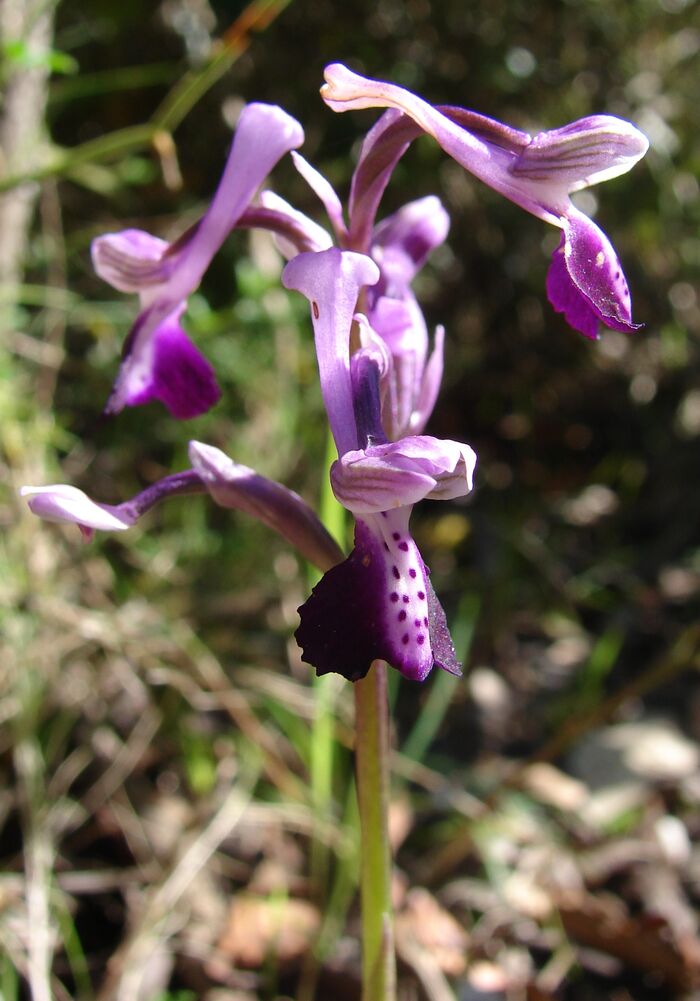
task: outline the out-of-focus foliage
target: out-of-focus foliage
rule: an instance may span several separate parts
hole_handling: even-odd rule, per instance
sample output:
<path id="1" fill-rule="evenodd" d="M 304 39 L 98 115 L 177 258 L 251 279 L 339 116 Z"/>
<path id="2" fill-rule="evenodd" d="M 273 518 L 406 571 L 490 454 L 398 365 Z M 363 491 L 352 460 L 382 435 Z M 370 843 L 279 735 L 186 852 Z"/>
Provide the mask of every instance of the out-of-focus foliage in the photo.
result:
<path id="1" fill-rule="evenodd" d="M 612 236 L 630 282 L 636 318 L 646 326 L 632 338 L 609 331 L 594 345 L 570 331 L 545 301 L 544 278 L 557 233 L 469 178 L 425 138 L 416 143 L 394 174 L 382 213 L 423 194 L 440 193 L 453 219 L 448 245 L 435 255 L 417 290 L 431 323 L 447 326 L 447 369 L 443 392 L 429 431 L 471 443 L 479 454 L 478 489 L 466 505 L 422 507 L 415 527 L 472 676 L 445 691 L 402 685 L 396 696 L 397 741 L 435 770 L 412 799 L 399 863 L 413 882 L 444 890 L 476 942 L 471 956 L 508 968 L 509 948 L 532 964 L 568 944 L 555 917 L 534 905 L 542 860 L 648 833 L 662 815 L 697 836 L 698 783 L 645 776 L 641 795 L 597 823 L 531 784 L 474 826 L 460 794 L 493 792 L 509 757 L 521 759 L 545 746 L 591 797 L 602 776 L 585 741 L 570 752 L 566 724 L 620 709 L 629 725 L 667 716 L 676 738 L 699 736 L 698 680 L 685 670 L 696 658 L 697 638 L 683 632 L 697 620 L 700 572 L 700 138 L 698 5 L 680 0 L 605 2 L 366 0 L 353 4 L 296 0 L 253 43 L 176 130 L 174 151 L 145 149 L 108 162 L 82 164 L 45 188 L 14 325 L 37 344 L 66 323 L 51 418 L 45 402 L 46 373 L 29 355 L 20 393 L 0 392 L 7 452 L 48 441 L 55 474 L 113 502 L 185 464 L 188 438 L 209 441 L 314 500 L 324 475 L 325 431 L 306 307 L 280 290 L 280 262 L 267 241 L 235 233 L 190 304 L 188 328 L 220 373 L 225 398 L 213 413 L 183 426 L 155 405 L 101 418 L 135 303 L 114 295 L 91 274 L 88 241 L 98 233 L 131 225 L 171 237 L 195 219 L 216 185 L 237 113 L 245 100 L 278 102 L 303 122 L 308 137 L 303 152 L 346 195 L 359 140 L 377 116 L 371 111 L 334 116 L 316 96 L 325 63 L 340 60 L 373 76 L 390 78 L 439 103 L 461 104 L 533 132 L 601 111 L 631 119 L 649 134 L 652 150 L 633 172 L 576 197 Z M 157 868 L 175 850 L 170 841 L 151 857 L 143 846 L 160 824 L 185 832 L 236 773 L 260 802 L 259 827 L 242 830 L 223 866 L 225 880 L 273 896 L 281 884 L 255 868 L 262 858 L 290 868 L 292 897 L 308 892 L 302 851 L 313 820 L 288 811 L 297 826 L 275 828 L 272 806 L 299 802 L 313 755 L 307 723 L 314 710 L 290 635 L 307 588 L 304 568 L 265 529 L 195 499 L 154 512 L 137 531 L 81 549 L 70 533 L 54 532 L 58 571 L 36 597 L 16 565 L 6 633 L 15 649 L 29 649 L 42 678 L 40 698 L 21 693 L 3 716 L 35 736 L 53 792 L 96 811 L 96 825 L 60 842 L 66 872 L 115 866 Z M 177 77 L 202 62 L 243 5 L 203 0 L 97 0 L 59 7 L 55 49 L 80 68 L 53 80 L 47 126 L 54 142 L 67 148 L 148 119 Z M 65 977 L 90 997 L 80 955 L 97 965 L 118 948 L 129 908 L 118 886 L 105 881 L 94 909 L 88 897 L 65 907 L 65 922 L 76 921 Z M 609 997 L 610 983 L 639 997 L 669 997 L 623 959 L 622 971 L 582 969 L 560 988 L 567 999 Z M 349 761 L 340 751 L 327 835 L 337 858 L 351 859 L 343 819 Z M 287 161 L 274 173 L 275 188 L 322 222 L 315 198 Z M 218 981 L 214 960 L 204 975 L 176 950 L 173 990 Z M 512 932 L 521 902 L 511 878 L 519 866 L 528 882 L 532 942 Z M 501 901 L 509 929 L 490 953 L 476 917 L 489 924 Z M 10 803 L 4 857 L 15 865 L 20 849 L 17 815 Z M 606 698 L 653 670 L 648 688 L 606 708 Z M 102 778 L 120 747 L 125 796 Z M 601 882 L 638 907 L 640 898 L 609 875 Z M 40 554 L 47 527 L 21 522 Z M 337 728 L 347 740 L 347 697 L 340 690 Z M 438 727 L 414 730 L 426 705 Z M 252 989 L 274 998 L 274 978 L 264 980 Z M 457 885 L 457 877 L 478 877 L 480 887 Z M 3 745 L 9 777 L 12 734 Z M 245 764 L 259 747 L 266 763 Z"/>

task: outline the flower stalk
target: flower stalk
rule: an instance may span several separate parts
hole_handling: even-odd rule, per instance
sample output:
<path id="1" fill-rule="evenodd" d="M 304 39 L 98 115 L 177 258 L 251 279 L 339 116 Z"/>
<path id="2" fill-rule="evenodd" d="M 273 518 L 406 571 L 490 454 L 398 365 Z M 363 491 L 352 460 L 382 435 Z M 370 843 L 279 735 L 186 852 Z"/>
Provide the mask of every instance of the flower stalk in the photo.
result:
<path id="1" fill-rule="evenodd" d="M 394 1001 L 396 994 L 396 978 L 391 887 L 391 849 L 389 840 L 388 817 L 390 778 L 390 746 L 387 686 L 387 665 L 382 661 L 375 661 L 368 675 L 354 684 L 356 732 L 355 764 L 361 835 L 361 867 L 360 874 L 362 941 L 362 1001 Z"/>

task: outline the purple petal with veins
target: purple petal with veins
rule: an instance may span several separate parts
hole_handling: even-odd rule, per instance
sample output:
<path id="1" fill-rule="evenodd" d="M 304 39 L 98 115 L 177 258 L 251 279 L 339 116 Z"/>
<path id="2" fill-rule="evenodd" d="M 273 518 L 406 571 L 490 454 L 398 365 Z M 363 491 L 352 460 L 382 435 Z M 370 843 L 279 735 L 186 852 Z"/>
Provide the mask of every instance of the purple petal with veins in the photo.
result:
<path id="1" fill-rule="evenodd" d="M 267 190 L 260 193 L 260 205 L 251 206 L 243 213 L 237 224 L 238 228 L 258 228 L 265 229 L 272 233 L 279 250 L 287 260 L 302 252 L 314 252 L 330 248 L 334 244 L 329 233 L 303 213 L 295 209 L 276 193 Z"/>
<path id="2" fill-rule="evenodd" d="M 380 267 L 380 280 L 366 295 L 368 321 L 374 330 L 385 340 L 392 356 L 392 371 L 388 381 L 391 385 L 384 411 L 385 430 L 390 438 L 397 439 L 417 428 L 423 429 L 431 410 L 424 409 L 431 396 L 422 393 L 429 342 L 423 314 L 410 287 L 411 282 L 431 251 L 443 242 L 449 230 L 449 218 L 437 196 L 429 196 L 407 204 L 377 225 L 372 238 L 371 255 Z"/>
<path id="3" fill-rule="evenodd" d="M 473 488 L 473 475 L 476 464 L 476 455 L 468 445 L 452 441 L 421 436 L 403 438 L 396 442 L 374 445 L 362 450 L 349 451 L 333 464 L 331 471 L 331 482 L 335 495 L 342 505 L 359 517 L 414 504 L 425 498 L 446 500 L 466 495 Z"/>
<path id="4" fill-rule="evenodd" d="M 367 319 L 371 326 L 383 339 L 386 343 L 391 355 L 395 357 L 409 351 L 418 356 L 416 367 L 421 369 L 424 362 L 428 339 L 423 315 L 411 290 L 406 290 L 401 298 L 382 295 L 376 297 L 373 292 L 368 293 Z"/>
<path id="5" fill-rule="evenodd" d="M 382 294 L 397 295 L 407 287 L 425 263 L 430 253 L 444 242 L 449 232 L 450 219 L 439 198 L 431 195 L 408 203 L 378 224 L 373 232 L 371 254 L 380 264 L 382 271 Z"/>
<path id="6" fill-rule="evenodd" d="M 303 142 L 303 131 L 297 122 L 278 107 L 251 103 L 243 109 L 220 183 L 205 215 L 179 239 L 169 245 L 141 231 L 130 230 L 97 238 L 92 249 L 97 272 L 119 289 L 140 292 L 141 312 L 126 342 L 123 362 L 107 407 L 108 412 L 118 412 L 123 406 L 156 398 L 163 400 L 175 416 L 193 416 L 209 408 L 219 395 L 209 366 L 189 342 L 183 332 L 173 334 L 172 317 L 181 315 L 188 297 L 198 286 L 212 258 L 251 202 L 260 184 L 282 156 Z M 164 357 L 168 347 L 174 351 L 172 359 Z M 186 386 L 187 377 L 192 379 L 192 386 Z"/>
<path id="7" fill-rule="evenodd" d="M 381 197 L 398 162 L 414 139 L 420 135 L 420 129 L 409 117 L 391 108 L 383 114 L 368 133 L 363 142 L 358 161 L 352 177 L 349 205 L 349 248 L 361 251 L 368 250 Z"/>
<path id="8" fill-rule="evenodd" d="M 591 339 L 598 338 L 598 327 L 601 322 L 611 329 L 629 332 L 639 329 L 639 325 L 632 323 L 630 293 L 616 253 L 604 233 L 586 216 L 572 208 L 568 217 L 564 221 L 564 231 L 559 245 L 554 253 L 547 278 L 547 295 L 554 309 L 563 314 L 569 325 Z"/>
<path id="9" fill-rule="evenodd" d="M 97 275 L 117 290 L 127 293 L 147 294 L 147 290 L 159 285 L 166 281 L 172 270 L 173 261 L 165 256 L 170 246 L 167 242 L 140 230 L 128 229 L 119 232 L 104 234 L 94 240 L 91 245 L 91 254 L 93 266 Z"/>
<path id="10" fill-rule="evenodd" d="M 232 147 L 220 182 L 209 207 L 192 238 L 183 249 L 178 268 L 169 284 L 168 293 L 180 300 L 197 287 L 212 258 L 253 198 L 262 181 L 285 154 L 301 145 L 305 136 L 299 123 L 280 108 L 272 105 L 253 103 L 243 109 L 234 136 Z"/>
<path id="11" fill-rule="evenodd" d="M 255 470 L 235 462 L 217 448 L 193 440 L 189 447 L 189 455 L 193 468 L 217 504 L 245 512 L 265 524 L 292 545 L 304 558 L 324 572 L 342 559 L 343 554 L 311 508 L 299 495 L 278 483 L 258 474 Z"/>
<path id="12" fill-rule="evenodd" d="M 33 514 L 46 521 L 62 523 L 77 524 L 86 540 L 92 537 L 94 530 L 113 531 L 123 531 L 131 527 L 136 521 L 136 517 L 120 510 L 119 506 L 98 504 L 82 491 L 70 485 L 55 484 L 41 487 L 24 486 L 20 490 L 20 495 L 28 499 L 28 505 Z"/>
<path id="13" fill-rule="evenodd" d="M 285 487 L 258 474 L 253 470 L 235 462 L 218 449 L 193 440 L 188 447 L 192 469 L 170 475 L 147 487 L 134 497 L 118 505 L 101 504 L 94 501 L 82 491 L 70 485 L 56 485 L 21 488 L 20 495 L 27 498 L 30 510 L 43 520 L 76 524 L 86 539 L 91 538 L 95 531 L 123 531 L 135 525 L 139 518 L 157 504 L 175 496 L 208 493 L 219 506 L 240 510 L 262 522 L 291 544 L 306 559 L 322 570 L 326 570 L 342 560 L 343 554 L 309 505 L 298 495 Z"/>
<path id="14" fill-rule="evenodd" d="M 102 504 L 94 501 L 82 491 L 72 486 L 62 484 L 39 487 L 24 486 L 20 490 L 20 495 L 29 498 L 28 505 L 32 513 L 46 521 L 76 524 L 85 538 L 90 540 L 95 530 L 108 531 L 122 531 L 134 526 L 143 513 L 170 496 L 205 492 L 205 487 L 197 473 L 188 470 L 164 478 L 142 491 L 134 497 L 118 505 Z"/>
<path id="15" fill-rule="evenodd" d="M 482 181 L 534 214 L 556 225 L 568 203 L 568 192 L 629 170 L 647 151 L 647 138 L 630 123 L 610 116 L 594 116 L 533 137 L 496 121 L 461 108 L 446 106 L 434 107 L 413 93 L 395 85 L 362 77 L 340 64 L 332 64 L 325 69 L 326 84 L 321 90 L 322 98 L 335 111 L 375 107 L 394 108 L 410 116 L 423 131 L 431 135 L 449 155 Z"/>
<path id="16" fill-rule="evenodd" d="M 159 325 L 149 340 L 138 340 L 138 350 L 130 350 L 121 366 L 120 383 L 123 402 L 130 406 L 144 404 L 157 399 L 163 403 L 175 418 L 189 419 L 205 412 L 217 402 L 221 395 L 213 368 L 191 341 L 180 325 L 179 318 L 184 309 L 184 303 L 178 311 Z"/>
<path id="17" fill-rule="evenodd" d="M 435 329 L 434 344 L 433 349 L 423 370 L 421 381 L 418 394 L 407 430 L 412 434 L 421 435 L 435 406 L 443 376 L 444 364 L 444 328 L 440 325 Z"/>
<path id="18" fill-rule="evenodd" d="M 318 253 L 300 254 L 287 264 L 281 277 L 285 287 L 301 292 L 310 302 L 322 393 L 339 456 L 356 447 L 357 441 L 350 376 L 349 347 L 350 331 L 359 293 L 364 286 L 376 283 L 379 273 L 377 266 L 370 258 L 363 255 L 332 248 Z"/>
<path id="19" fill-rule="evenodd" d="M 432 136 L 451 157 L 484 182 L 536 214 L 541 216 L 544 209 L 540 208 L 530 182 L 514 179 L 509 171 L 521 148 L 530 140 L 530 136 L 465 110 L 468 121 L 477 120 L 482 124 L 481 135 L 462 125 L 462 109 L 447 107 L 438 109 L 411 92 L 393 84 L 366 78 L 352 72 L 341 64 L 332 64 L 325 69 L 326 85 L 320 89 L 323 99 L 335 111 L 380 107 L 393 108 L 412 118 L 422 131 Z M 492 134 L 498 135 L 498 142 L 493 142 L 490 135 L 484 133 L 487 123 Z"/>
<path id="20" fill-rule="evenodd" d="M 576 121 L 560 128 L 539 133 L 533 137 L 511 166 L 511 172 L 517 176 L 538 181 L 556 180 L 567 185 L 567 191 L 572 192 L 618 176 L 628 171 L 645 154 L 649 143 L 638 129 L 627 121 L 609 115 L 594 115 Z"/>
<path id="21" fill-rule="evenodd" d="M 347 231 L 343 215 L 343 210 L 339 197 L 328 180 L 297 152 L 291 154 L 296 169 L 315 193 L 323 205 L 325 209 L 339 243 L 344 245 L 347 235 Z"/>
<path id="22" fill-rule="evenodd" d="M 407 290 L 401 300 L 383 296 L 376 299 L 368 292 L 368 320 L 373 330 L 383 339 L 389 352 L 391 364 L 385 380 L 388 390 L 383 415 L 385 429 L 389 439 L 397 439 L 411 430 L 411 422 L 420 393 L 428 348 L 428 336 L 422 312 L 411 291 Z"/>
<path id="23" fill-rule="evenodd" d="M 614 252 L 604 235 L 572 205 L 569 193 L 628 171 L 645 153 L 649 144 L 645 136 L 629 122 L 606 115 L 591 116 L 533 137 L 468 110 L 447 106 L 433 107 L 418 96 L 393 84 L 367 79 L 336 63 L 326 68 L 322 98 L 336 111 L 374 107 L 393 108 L 411 117 L 422 130 L 432 136 L 448 154 L 480 180 L 536 216 L 564 230 L 564 263 L 556 256 L 548 280 L 548 293 L 556 309 L 564 313 L 569 322 L 588 337 L 597 335 L 597 320 L 614 329 L 631 331 L 637 328 L 631 321 L 627 285 Z"/>

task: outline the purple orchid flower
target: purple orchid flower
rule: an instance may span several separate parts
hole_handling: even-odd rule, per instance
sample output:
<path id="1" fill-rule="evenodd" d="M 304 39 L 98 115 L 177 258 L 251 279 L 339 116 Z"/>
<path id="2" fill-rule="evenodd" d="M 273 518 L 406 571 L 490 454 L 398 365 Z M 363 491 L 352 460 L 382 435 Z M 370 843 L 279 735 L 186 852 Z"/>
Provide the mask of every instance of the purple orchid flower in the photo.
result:
<path id="1" fill-rule="evenodd" d="M 189 457 L 193 468 L 165 477 L 122 504 L 112 505 L 97 503 L 82 491 L 70 485 L 60 484 L 40 487 L 24 486 L 19 493 L 27 498 L 30 510 L 43 520 L 77 525 L 86 541 L 91 539 L 95 531 L 124 531 L 134 526 L 141 517 L 154 506 L 172 497 L 187 494 L 208 494 L 220 506 L 241 511 L 258 519 L 290 543 L 307 560 L 322 570 L 327 570 L 342 559 L 342 552 L 308 504 L 297 494 L 278 483 L 265 478 L 246 466 L 236 463 L 217 448 L 193 440 L 189 446 Z"/>
<path id="2" fill-rule="evenodd" d="M 326 250 L 336 242 L 339 247 L 367 254 L 379 265 L 380 278 L 376 285 L 366 288 L 364 308 L 368 323 L 358 329 L 363 342 L 372 341 L 376 349 L 386 351 L 388 370 L 383 381 L 382 413 L 385 430 L 391 439 L 423 431 L 435 404 L 443 370 L 444 327 L 436 327 L 432 351 L 424 317 L 410 285 L 432 250 L 443 243 L 449 230 L 449 218 L 437 196 L 429 196 L 409 203 L 376 225 L 375 221 L 379 202 L 395 165 L 407 147 L 407 134 L 417 135 L 417 128 L 402 115 L 391 112 L 366 136 L 352 180 L 349 207 L 349 222 L 346 226 L 341 202 L 331 184 L 298 153 L 291 153 L 295 165 L 324 206 L 331 225 L 332 236 L 303 214 L 269 191 L 261 194 L 262 211 L 248 210 L 238 225 L 258 225 L 274 231 L 280 251 L 290 260 L 299 252 Z"/>
<path id="3" fill-rule="evenodd" d="M 110 413 L 159 398 L 176 418 L 190 418 L 205 412 L 218 400 L 220 393 L 212 367 L 188 338 L 180 323 L 189 295 L 197 288 L 208 265 L 231 230 L 240 221 L 262 181 L 284 154 L 303 143 L 303 131 L 298 122 L 276 106 L 250 103 L 241 114 L 224 173 L 207 212 L 185 235 L 170 244 L 139 230 L 129 229 L 97 238 L 92 244 L 92 258 L 97 273 L 119 291 L 139 293 L 141 311 L 126 341 L 120 370 L 106 409 Z"/>
<path id="4" fill-rule="evenodd" d="M 370 327 L 367 318 L 354 312 L 361 292 L 380 281 L 380 268 L 366 255 L 332 248 L 321 252 L 300 254 L 287 264 L 282 277 L 286 287 L 299 291 L 310 301 L 322 392 L 339 457 L 330 470 L 335 497 L 356 516 L 355 545 L 349 557 L 329 570 L 300 609 L 301 623 L 296 633 L 305 660 L 321 674 L 335 671 L 354 681 L 365 676 L 374 660 L 383 658 L 409 679 L 423 681 L 435 664 L 456 675 L 460 670 L 442 608 L 431 585 L 428 570 L 408 529 L 412 506 L 422 498 L 449 499 L 470 492 L 476 457 L 470 446 L 425 436 L 410 436 L 389 442 L 382 423 L 382 381 L 386 379 L 388 352 L 379 337 L 349 356 L 352 321 Z"/>
<path id="5" fill-rule="evenodd" d="M 411 92 L 392 84 L 365 78 L 338 64 L 331 64 L 325 71 L 326 85 L 320 90 L 326 103 L 336 111 L 384 106 L 408 117 L 417 132 L 406 132 L 407 142 L 421 132 L 430 134 L 449 155 L 483 182 L 539 218 L 563 230 L 547 276 L 547 296 L 556 311 L 563 313 L 569 325 L 589 338 L 597 338 L 599 323 L 616 330 L 631 332 L 639 327 L 632 322 L 629 290 L 614 249 L 601 229 L 571 203 L 570 193 L 626 172 L 644 155 L 649 145 L 645 136 L 629 122 L 607 115 L 590 116 L 554 130 L 532 136 L 469 110 L 451 106 L 432 106 Z"/>

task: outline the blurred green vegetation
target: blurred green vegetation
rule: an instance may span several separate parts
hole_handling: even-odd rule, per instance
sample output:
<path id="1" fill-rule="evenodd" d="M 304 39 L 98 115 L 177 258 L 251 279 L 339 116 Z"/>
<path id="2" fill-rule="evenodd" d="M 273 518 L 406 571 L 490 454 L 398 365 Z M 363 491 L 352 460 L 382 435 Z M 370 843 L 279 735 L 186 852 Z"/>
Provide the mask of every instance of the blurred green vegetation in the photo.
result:
<path id="1" fill-rule="evenodd" d="M 556 736 L 576 716 L 602 724 L 616 711 L 634 719 L 662 713 L 692 738 L 698 736 L 697 641 L 693 633 L 700 591 L 700 462 L 700 106 L 697 95 L 700 19 L 696 2 L 646 0 L 614 5 L 592 0 L 494 0 L 488 6 L 459 0 L 363 0 L 352 5 L 295 0 L 248 47 L 175 129 L 173 150 L 149 146 L 72 166 L 43 181 L 22 284 L 10 301 L 9 341 L 0 359 L 0 441 L 4 481 L 30 475 L 72 483 L 111 503 L 185 464 L 188 439 L 208 441 L 319 503 L 325 472 L 326 430 L 305 303 L 279 288 L 279 262 L 265 240 L 234 233 L 189 304 L 187 327 L 218 370 L 225 396 L 211 414 L 180 425 L 156 405 L 102 417 L 136 302 L 112 294 L 91 272 L 88 243 L 98 233 L 130 225 L 172 238 L 201 213 L 217 182 L 239 106 L 252 99 L 281 104 L 306 127 L 304 154 L 346 197 L 357 145 L 376 113 L 332 114 L 316 96 L 325 63 L 336 61 L 413 88 L 435 103 L 461 104 L 533 132 L 599 111 L 628 117 L 648 133 L 652 150 L 633 172 L 578 196 L 616 245 L 630 283 L 639 333 L 630 338 L 608 331 L 593 345 L 569 330 L 547 304 L 543 282 L 557 233 L 466 176 L 426 138 L 415 143 L 394 174 L 381 214 L 423 194 L 439 193 L 453 218 L 448 245 L 437 252 L 416 287 L 430 324 L 447 326 L 446 377 L 430 432 L 470 442 L 479 455 L 477 491 L 466 503 L 421 506 L 414 528 L 474 683 L 435 677 L 421 688 L 394 680 L 398 771 L 420 819 L 398 856 L 410 879 L 439 882 L 464 864 L 493 888 L 506 878 L 495 832 L 541 809 L 521 795 L 475 824 L 461 794 L 493 795 L 508 768 L 554 740 L 559 765 L 570 747 Z M 69 890 L 71 872 L 142 866 L 140 891 L 166 877 L 174 846 L 147 855 L 140 818 L 170 797 L 183 799 L 194 813 L 172 824 L 184 837 L 206 823 L 250 757 L 264 761 L 244 793 L 269 810 L 285 805 L 294 840 L 316 843 L 309 899 L 332 901 L 321 951 L 330 952 L 351 904 L 354 862 L 348 692 L 331 693 L 332 734 L 312 733 L 313 693 L 290 636 L 308 588 L 305 567 L 262 527 L 196 498 L 157 509 L 134 532 L 81 546 L 76 533 L 34 523 L 8 490 L 0 508 L 3 527 L 0 622 L 4 646 L 2 781 L 3 860 L 8 872 L 29 871 L 61 929 L 54 976 L 80 998 L 117 996 L 97 986 L 138 913 L 109 882 L 91 898 Z M 58 7 L 46 127 L 53 143 L 64 150 L 149 121 L 174 83 L 206 62 L 244 4 L 201 0 L 96 0 L 87 7 L 65 3 Z M 22 997 L 28 977 L 22 937 L 4 922 L 0 994 Z M 294 204 L 323 222 L 314 196 L 286 161 L 275 171 L 273 186 Z M 222 879 L 245 886 L 258 861 L 249 831 L 236 842 Z M 646 813 L 637 803 L 611 820 L 604 837 L 638 831 Z M 191 971 L 175 948 L 174 972 L 169 998 L 187 998 Z M 570 845 L 586 833 L 548 815 L 545 837 Z M 609 996 L 583 973 L 560 996 L 573 999 Z M 2 50 L 5 76 L 33 59 L 17 45 Z M 606 699 L 653 671 L 656 682 L 609 706 Z M 319 778 L 319 747 L 335 745 L 332 775 Z M 8 882 L 8 915 L 22 911 Z M 274 975 L 256 991 L 274 998 Z"/>

